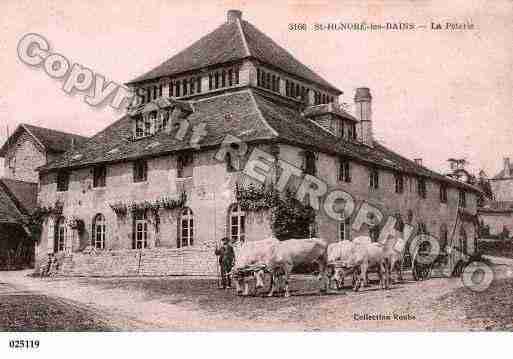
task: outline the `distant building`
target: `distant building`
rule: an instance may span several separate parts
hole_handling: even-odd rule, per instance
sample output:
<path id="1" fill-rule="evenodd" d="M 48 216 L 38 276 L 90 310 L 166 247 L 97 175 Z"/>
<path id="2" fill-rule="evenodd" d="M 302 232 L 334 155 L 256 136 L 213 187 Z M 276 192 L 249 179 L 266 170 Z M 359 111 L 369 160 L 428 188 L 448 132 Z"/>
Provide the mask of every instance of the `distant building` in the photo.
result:
<path id="1" fill-rule="evenodd" d="M 503 168 L 498 174 L 489 180 L 490 186 L 494 196 L 493 200 L 487 201 L 478 209 L 479 219 L 482 227 L 485 228 L 485 236 L 488 232 L 489 236 L 511 237 L 513 229 L 513 169 L 509 157 L 503 158 Z"/>
<path id="2" fill-rule="evenodd" d="M 447 176 L 459 181 L 470 184 L 475 184 L 476 180 L 474 175 L 473 175 L 465 169 L 467 162 L 465 159 L 458 159 L 450 158 L 448 160 L 449 164 L 450 172 L 447 173 Z"/>
<path id="3" fill-rule="evenodd" d="M 86 137 L 27 124 L 20 124 L 0 149 L 0 158 L 4 158 L 4 177 L 15 180 L 36 183 L 38 182 L 38 173 L 36 169 L 54 160 L 71 148 L 76 148 L 86 141 Z"/>
<path id="4" fill-rule="evenodd" d="M 21 123 L 0 149 L 0 158 L 4 158 L 4 178 L 0 178 L 0 268 L 17 267 L 30 264 L 33 260 L 34 248 L 27 222 L 28 218 L 36 207 L 38 187 L 38 173 L 36 169 L 54 160 L 72 147 L 81 145 L 86 139 L 85 137 Z"/>

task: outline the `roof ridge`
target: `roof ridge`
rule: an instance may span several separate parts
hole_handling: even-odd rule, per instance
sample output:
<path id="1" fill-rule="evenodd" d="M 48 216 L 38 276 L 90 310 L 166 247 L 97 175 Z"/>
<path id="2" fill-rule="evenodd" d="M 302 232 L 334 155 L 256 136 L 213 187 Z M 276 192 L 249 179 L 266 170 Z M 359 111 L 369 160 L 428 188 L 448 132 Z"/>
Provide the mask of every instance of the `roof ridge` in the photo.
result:
<path id="1" fill-rule="evenodd" d="M 247 39 L 242 27 L 241 21 L 238 17 L 236 20 L 237 26 L 241 35 L 242 40 L 244 47 L 245 50 L 248 57 L 252 55 L 248 45 Z"/>
<path id="2" fill-rule="evenodd" d="M 27 126 L 31 126 L 23 123 L 19 125 L 31 136 L 41 145 L 43 149 L 47 149 L 47 146 L 44 145 L 40 139 L 36 136 L 32 132 Z"/>
<path id="3" fill-rule="evenodd" d="M 290 74 L 304 78 L 304 79 L 318 84 L 322 86 L 330 88 L 339 92 L 344 93 L 329 82 L 320 75 L 309 66 L 302 61 L 301 61 L 288 50 L 278 43 L 264 32 L 259 29 L 254 25 L 246 20 L 242 19 L 241 22 L 248 26 L 252 27 L 254 31 L 258 32 L 262 36 L 270 43 L 275 45 L 295 62 L 309 71 L 310 73 L 318 78 L 317 80 L 309 79 L 304 76 L 292 73 L 286 69 L 276 65 L 271 64 L 257 56 L 256 57 L 261 61 L 269 65 L 278 67 L 283 71 L 290 73 Z"/>
<path id="4" fill-rule="evenodd" d="M 51 128 L 40 126 L 35 125 L 26 123 L 22 123 L 19 125 L 22 125 L 24 127 L 28 126 L 31 127 L 48 131 L 50 131 L 61 134 L 74 136 L 81 137 L 86 139 L 90 138 L 90 137 L 70 132 L 68 132 Z"/>
<path id="5" fill-rule="evenodd" d="M 247 91 L 248 91 L 252 99 L 256 109 L 262 121 L 271 131 L 274 135 L 275 137 L 279 137 L 279 133 L 270 125 L 263 115 L 259 107 L 259 105 L 254 96 L 253 91 L 252 91 L 248 89 Z"/>

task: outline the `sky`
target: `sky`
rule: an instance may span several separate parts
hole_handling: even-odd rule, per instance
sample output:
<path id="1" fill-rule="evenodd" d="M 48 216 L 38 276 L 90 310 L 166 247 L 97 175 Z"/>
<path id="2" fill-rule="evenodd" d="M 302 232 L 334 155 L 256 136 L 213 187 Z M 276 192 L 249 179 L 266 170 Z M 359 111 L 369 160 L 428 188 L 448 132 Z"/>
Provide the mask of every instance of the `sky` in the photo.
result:
<path id="1" fill-rule="evenodd" d="M 49 40 L 51 49 L 117 83 L 124 83 L 153 68 L 225 22 L 227 9 L 241 9 L 243 17 L 288 50 L 297 58 L 344 92 L 340 102 L 352 103 L 355 89 L 364 86 L 370 88 L 373 96 L 373 126 L 375 138 L 408 158 L 422 158 L 424 165 L 439 171 L 447 171 L 447 158 L 467 158 L 469 170 L 476 172 L 482 167 L 490 177 L 501 169 L 503 158 L 513 155 L 513 0 L 477 1 L 386 1 L 265 1 L 200 1 L 148 0 L 144 1 L 2 0 L 0 4 L 0 69 L 0 143 L 5 142 L 8 126 L 11 133 L 19 123 L 28 123 L 91 136 L 121 117 L 122 113 L 107 106 L 92 107 L 85 103 L 83 93 L 68 95 L 62 90 L 63 82 L 49 77 L 41 67 L 29 67 L 17 58 L 17 44 L 26 33 L 39 33 Z M 314 31 L 314 23 L 363 23 L 404 22 L 427 28 L 407 31 Z M 430 30 L 431 22 L 473 23 L 474 30 L 436 31 Z M 289 23 L 307 23 L 308 31 L 289 31 Z"/>

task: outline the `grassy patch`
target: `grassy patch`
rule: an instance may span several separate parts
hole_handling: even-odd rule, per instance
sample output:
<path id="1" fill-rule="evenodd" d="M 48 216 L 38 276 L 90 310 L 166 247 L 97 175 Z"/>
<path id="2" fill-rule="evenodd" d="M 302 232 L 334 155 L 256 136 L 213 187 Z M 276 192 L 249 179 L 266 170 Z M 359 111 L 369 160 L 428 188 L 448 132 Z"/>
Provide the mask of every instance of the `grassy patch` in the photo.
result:
<path id="1" fill-rule="evenodd" d="M 114 330 L 92 313 L 74 306 L 63 301 L 53 299 L 43 295 L 6 295 L 0 297 L 0 331 L 107 331 Z"/>

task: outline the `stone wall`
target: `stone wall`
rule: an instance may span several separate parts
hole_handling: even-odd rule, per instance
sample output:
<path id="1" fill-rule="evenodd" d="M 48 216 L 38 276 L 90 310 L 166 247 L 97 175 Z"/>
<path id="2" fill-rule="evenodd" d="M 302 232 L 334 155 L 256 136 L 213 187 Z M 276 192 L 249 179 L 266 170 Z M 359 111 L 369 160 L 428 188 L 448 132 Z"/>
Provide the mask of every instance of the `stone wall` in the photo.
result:
<path id="1" fill-rule="evenodd" d="M 217 263 L 213 248 L 204 247 L 202 248 L 182 248 L 178 249 L 156 248 L 141 250 L 124 250 L 100 251 L 93 254 L 86 254 L 78 252 L 66 257 L 59 274 L 66 276 L 160 276 L 183 275 L 217 275 Z"/>
<path id="2" fill-rule="evenodd" d="M 225 164 L 214 159 L 216 151 L 208 151 L 195 154 L 193 176 L 187 179 L 176 179 L 176 157 L 171 155 L 150 159 L 148 163 L 148 181 L 141 183 L 132 183 L 132 164 L 128 162 L 108 166 L 106 188 L 92 188 L 92 170 L 88 168 L 73 171 L 70 177 L 69 191 L 63 192 L 56 192 L 56 173 L 45 174 L 40 183 L 39 202 L 45 206 L 51 206 L 58 200 L 64 203 L 63 218 L 76 217 L 84 221 L 84 230 L 78 234 L 73 242 L 72 252 L 79 252 L 91 244 L 92 223 L 95 215 L 101 213 L 106 218 L 106 240 L 105 247 L 106 251 L 130 250 L 132 246 L 133 219 L 130 213 L 125 217 L 119 218 L 108 205 L 120 201 L 125 203 L 157 200 L 165 196 L 176 197 L 183 188 L 187 194 L 187 206 L 192 210 L 194 217 L 194 244 L 191 248 L 205 246 L 214 246 L 223 237 L 229 235 L 228 210 L 235 201 L 234 187 L 236 182 L 240 181 L 241 173 L 227 173 Z M 148 249 L 155 248 L 177 249 L 180 210 L 161 210 L 159 211 L 160 223 L 159 232 L 156 231 L 155 219 L 152 213 L 148 213 L 149 228 Z M 268 217 L 261 213 L 248 213 L 246 220 L 246 240 L 255 240 L 269 237 L 271 233 Z M 46 260 L 48 253 L 53 252 L 53 240 L 56 218 L 48 218 L 44 223 L 41 239 L 36 248 L 37 261 Z"/>
<path id="3" fill-rule="evenodd" d="M 34 170 L 46 163 L 46 157 L 44 151 L 40 145 L 36 144 L 32 136 L 31 136 L 24 131 L 18 138 L 15 144 L 10 146 L 6 154 L 4 164 L 4 175 L 6 178 L 30 182 L 38 182 L 38 173 Z M 10 167 L 10 159 L 14 156 L 15 158 L 15 163 L 13 167 Z"/>

